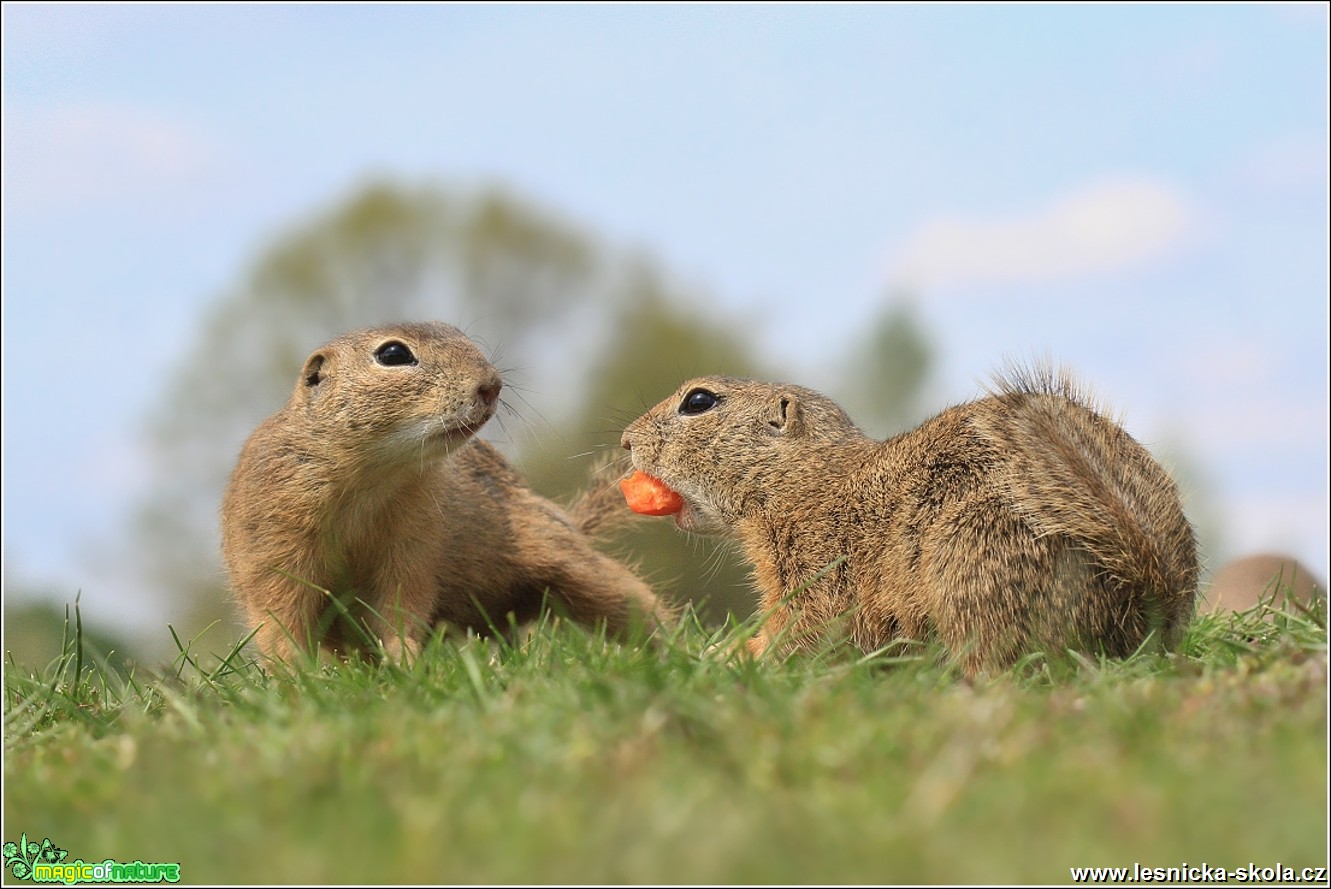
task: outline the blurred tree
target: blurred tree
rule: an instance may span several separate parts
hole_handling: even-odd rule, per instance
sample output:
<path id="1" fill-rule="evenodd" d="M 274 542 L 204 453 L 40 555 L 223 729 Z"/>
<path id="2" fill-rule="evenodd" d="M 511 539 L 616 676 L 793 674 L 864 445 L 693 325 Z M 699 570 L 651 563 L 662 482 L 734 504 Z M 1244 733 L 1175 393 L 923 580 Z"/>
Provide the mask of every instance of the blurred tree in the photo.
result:
<path id="1" fill-rule="evenodd" d="M 908 295 L 892 294 L 885 310 L 870 327 L 866 338 L 851 348 L 841 372 L 840 402 L 855 422 L 868 434 L 880 438 L 901 432 L 917 424 L 933 411 L 922 400 L 933 368 L 934 354 L 928 334 L 920 322 L 915 304 Z"/>

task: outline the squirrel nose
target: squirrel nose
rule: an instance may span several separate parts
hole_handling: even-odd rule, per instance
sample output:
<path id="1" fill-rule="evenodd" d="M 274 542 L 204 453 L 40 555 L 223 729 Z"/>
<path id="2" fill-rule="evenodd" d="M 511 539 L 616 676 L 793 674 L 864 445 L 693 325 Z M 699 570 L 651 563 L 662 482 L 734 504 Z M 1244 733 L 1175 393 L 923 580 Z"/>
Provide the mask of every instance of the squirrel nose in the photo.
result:
<path id="1" fill-rule="evenodd" d="M 493 407 L 498 400 L 502 387 L 502 381 L 496 376 L 487 379 L 480 384 L 477 389 L 477 393 L 487 407 Z"/>

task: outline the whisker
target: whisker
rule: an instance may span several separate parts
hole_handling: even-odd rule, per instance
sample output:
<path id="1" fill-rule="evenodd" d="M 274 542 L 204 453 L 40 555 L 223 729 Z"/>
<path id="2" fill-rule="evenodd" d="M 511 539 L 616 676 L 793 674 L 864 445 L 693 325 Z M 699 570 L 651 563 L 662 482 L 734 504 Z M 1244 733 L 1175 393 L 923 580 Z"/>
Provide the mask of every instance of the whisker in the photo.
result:
<path id="1" fill-rule="evenodd" d="M 506 385 L 505 390 L 512 393 L 523 405 L 527 409 L 525 413 L 518 411 L 501 398 L 500 404 L 516 414 L 524 416 L 529 415 L 542 424 L 551 432 L 557 431 L 555 425 L 526 397 L 526 393 L 531 391 L 522 386 L 514 385 Z"/>
<path id="2" fill-rule="evenodd" d="M 541 436 L 537 428 L 538 422 L 544 426 L 547 435 L 558 435 L 557 429 L 540 417 L 534 419 L 531 415 L 515 408 L 511 403 L 501 400 L 504 417 L 513 420 L 517 425 L 517 430 L 513 440 L 516 447 L 526 447 L 525 443 L 539 440 Z"/>

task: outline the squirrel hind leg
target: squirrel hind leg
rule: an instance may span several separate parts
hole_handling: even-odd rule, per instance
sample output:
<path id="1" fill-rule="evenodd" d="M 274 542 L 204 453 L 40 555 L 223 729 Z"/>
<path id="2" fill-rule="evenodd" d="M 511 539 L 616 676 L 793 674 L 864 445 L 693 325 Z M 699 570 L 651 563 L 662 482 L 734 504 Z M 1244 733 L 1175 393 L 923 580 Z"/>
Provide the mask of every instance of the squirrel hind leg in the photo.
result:
<path id="1" fill-rule="evenodd" d="M 675 623 L 675 614 L 632 569 L 596 549 L 587 535 L 538 509 L 524 512 L 524 521 L 514 525 L 513 560 L 523 588 L 550 599 L 555 607 L 571 619 L 588 626 L 603 626 L 611 636 L 622 638 L 644 636 Z"/>
<path id="2" fill-rule="evenodd" d="M 639 639 L 676 622 L 674 615 L 638 575 L 588 544 L 586 540 L 576 539 L 572 546 L 562 547 L 562 557 L 556 562 L 547 563 L 537 583 L 568 617 L 591 628 L 601 625 L 616 639 Z"/>
<path id="3" fill-rule="evenodd" d="M 582 553 L 570 552 L 571 558 L 554 569 L 549 575 L 548 592 L 566 611 L 570 618 L 589 626 L 604 626 L 608 634 L 616 638 L 643 638 L 676 622 L 673 611 L 655 595 L 649 586 L 623 565 L 586 545 Z"/>
<path id="4" fill-rule="evenodd" d="M 1161 626 L 1161 616 L 1152 614 L 1144 592 L 1121 586 L 1096 566 L 1090 554 L 1072 542 L 1058 536 L 1038 537 L 1027 534 L 1012 545 L 991 549 L 978 561 L 972 549 L 972 559 L 958 558 L 933 580 L 934 589 L 943 591 L 937 613 L 939 634 L 969 678 L 990 671 L 1006 669 L 1027 655 L 1039 655 L 1049 662 L 1062 662 L 1074 651 L 1091 656 L 1128 657 L 1149 638 L 1152 628 Z"/>
<path id="5" fill-rule="evenodd" d="M 1032 653 L 1059 660 L 1071 649 L 1119 655 L 1129 653 L 1145 634 L 1138 603 L 1113 587 L 1096 568 L 1088 554 L 1060 535 L 1038 535 L 999 498 L 988 498 L 954 514 L 942 539 L 946 542 L 933 550 L 921 567 L 937 634 L 968 676 L 1006 668 Z"/>

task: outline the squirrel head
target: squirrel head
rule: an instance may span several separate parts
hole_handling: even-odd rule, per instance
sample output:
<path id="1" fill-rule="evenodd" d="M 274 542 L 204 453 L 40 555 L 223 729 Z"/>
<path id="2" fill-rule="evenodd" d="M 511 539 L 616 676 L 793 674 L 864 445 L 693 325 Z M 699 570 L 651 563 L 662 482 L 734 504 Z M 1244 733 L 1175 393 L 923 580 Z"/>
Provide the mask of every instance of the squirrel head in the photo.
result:
<path id="1" fill-rule="evenodd" d="M 455 327 L 440 323 L 416 323 L 352 331 L 319 348 L 306 360 L 286 411 L 302 416 L 310 433 L 375 463 L 390 466 L 404 459 L 419 461 L 445 455 L 467 441 L 496 411 L 502 384 L 500 375 L 471 340 Z"/>
<path id="2" fill-rule="evenodd" d="M 692 379 L 627 427 L 621 439 L 622 446 L 631 451 L 633 467 L 659 479 L 684 499 L 686 506 L 675 516 L 678 527 L 705 534 L 722 531 L 745 517 L 760 512 L 784 478 L 822 462 L 818 453 L 863 436 L 842 409 L 831 400 L 812 390 L 792 385 L 715 376 Z"/>

